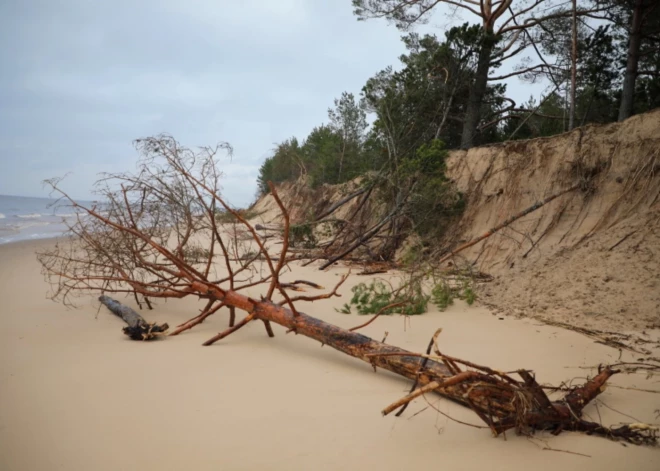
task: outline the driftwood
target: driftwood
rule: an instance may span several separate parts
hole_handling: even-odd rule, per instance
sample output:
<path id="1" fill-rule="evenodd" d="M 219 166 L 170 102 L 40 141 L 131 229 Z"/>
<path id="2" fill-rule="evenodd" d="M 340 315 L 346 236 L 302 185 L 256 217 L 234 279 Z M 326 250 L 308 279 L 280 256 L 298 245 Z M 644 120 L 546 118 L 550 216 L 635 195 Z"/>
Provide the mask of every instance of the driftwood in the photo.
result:
<path id="1" fill-rule="evenodd" d="M 280 286 L 284 288 L 289 289 L 296 291 L 304 291 L 304 289 L 297 285 L 306 285 L 316 289 L 324 289 L 324 287 L 316 283 L 305 280 L 297 280 L 289 283 L 280 283 Z"/>
<path id="2" fill-rule="evenodd" d="M 326 217 L 330 215 L 342 206 L 357 197 L 367 192 L 371 192 L 373 188 L 373 185 L 361 188 L 355 192 L 343 198 L 339 201 L 334 204 L 329 208 L 321 214 L 316 217 L 314 221 L 320 221 Z"/>
<path id="3" fill-rule="evenodd" d="M 132 309 L 107 296 L 103 295 L 97 299 L 103 304 L 114 314 L 123 320 L 128 325 L 123 328 L 123 332 L 133 340 L 143 340 L 143 341 L 156 339 L 166 333 L 169 327 L 167 323 L 162 324 L 148 323 L 142 318 L 142 316 Z"/>
<path id="4" fill-rule="evenodd" d="M 625 350 L 639 354 L 650 355 L 652 351 L 640 345 L 649 345 L 657 347 L 660 346 L 660 342 L 655 340 L 645 339 L 637 335 L 594 329 L 590 329 L 536 316 L 531 317 L 545 324 L 573 331 L 581 334 L 592 339 L 596 342 L 616 349 Z"/>
<path id="5" fill-rule="evenodd" d="M 357 238 L 354 243 L 341 252 L 340 254 L 330 257 L 328 261 L 323 264 L 319 269 L 323 270 L 340 260 L 365 243 L 379 232 L 382 227 L 390 221 L 399 211 L 399 206 L 398 206 L 393 210 L 384 218 L 369 230 Z"/>
<path id="6" fill-rule="evenodd" d="M 651 444 L 657 441 L 658 429 L 645 424 L 632 424 L 609 428 L 581 418 L 584 407 L 602 392 L 608 379 L 619 371 L 606 366 L 583 385 L 571 389 L 561 400 L 551 401 L 530 372 L 524 369 L 516 372 L 522 380 L 517 380 L 508 374 L 440 353 L 434 357 L 415 353 L 376 341 L 364 335 L 343 329 L 298 311 L 294 314 L 291 310 L 266 300 L 258 301 L 234 292 L 226 291 L 195 282 L 191 288 L 198 293 L 216 299 L 249 313 L 245 318 L 232 327 L 208 340 L 204 345 L 209 345 L 230 335 L 254 320 L 273 322 L 299 334 L 316 340 L 341 352 L 362 360 L 377 368 L 385 369 L 410 379 L 420 386 L 409 394 L 383 409 L 382 413 L 386 415 L 425 393 L 433 392 L 471 409 L 486 423 L 495 436 L 514 428 L 518 433 L 529 434 L 536 430 L 547 430 L 557 434 L 563 431 L 580 431 L 637 444 Z M 128 309 L 114 302 L 121 310 Z M 458 365 L 471 368 L 463 370 Z"/>

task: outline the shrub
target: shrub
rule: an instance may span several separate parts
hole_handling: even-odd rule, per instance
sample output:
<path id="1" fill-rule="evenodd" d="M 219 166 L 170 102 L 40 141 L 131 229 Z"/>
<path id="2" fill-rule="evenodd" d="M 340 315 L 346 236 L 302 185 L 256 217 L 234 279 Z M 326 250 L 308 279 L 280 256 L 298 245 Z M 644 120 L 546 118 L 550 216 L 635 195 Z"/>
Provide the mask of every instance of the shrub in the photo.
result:
<path id="1" fill-rule="evenodd" d="M 406 288 L 405 292 L 394 295 L 394 290 L 383 282 L 378 280 L 373 280 L 369 285 L 361 283 L 352 288 L 353 296 L 349 303 L 344 304 L 343 308 L 337 311 L 348 314 L 351 313 L 351 306 L 355 307 L 358 314 L 364 315 L 377 313 L 390 304 L 399 303 L 405 303 L 404 305 L 385 310 L 383 314 L 390 314 L 398 312 L 408 315 L 418 315 L 427 311 L 428 303 L 430 297 L 424 294 L 420 283 L 414 283 L 410 286 Z"/>

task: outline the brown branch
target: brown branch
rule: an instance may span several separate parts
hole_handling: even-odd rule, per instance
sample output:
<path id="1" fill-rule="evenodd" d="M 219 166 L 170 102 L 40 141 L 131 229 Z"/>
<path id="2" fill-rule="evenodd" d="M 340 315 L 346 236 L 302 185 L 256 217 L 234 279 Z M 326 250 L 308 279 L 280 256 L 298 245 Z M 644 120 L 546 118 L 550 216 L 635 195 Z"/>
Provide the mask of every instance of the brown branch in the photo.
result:
<path id="1" fill-rule="evenodd" d="M 175 336 L 203 322 L 207 318 L 215 313 L 220 309 L 226 305 L 223 303 L 221 303 L 211 309 L 208 309 L 204 311 L 198 316 L 177 327 L 173 332 L 168 335 Z M 231 326 L 233 325 L 233 322 L 230 322 Z"/>
<path id="2" fill-rule="evenodd" d="M 488 81 L 494 81 L 501 80 L 515 76 L 527 73 L 535 70 L 542 69 L 560 69 L 559 67 L 551 65 L 543 64 L 538 64 L 534 66 L 507 74 L 499 76 L 492 77 L 488 77 Z"/>
<path id="3" fill-rule="evenodd" d="M 369 185 L 371 186 L 361 188 L 357 191 L 341 199 L 335 203 L 329 208 L 320 215 L 315 218 L 315 222 L 318 222 L 330 215 L 342 206 L 359 196 L 372 189 L 374 185 Z"/>
<path id="4" fill-rule="evenodd" d="M 306 301 L 311 302 L 316 301 L 322 299 L 326 299 L 330 298 L 334 296 L 340 297 L 341 295 L 337 293 L 337 291 L 348 277 L 350 273 L 351 272 L 344 274 L 332 291 L 328 293 L 315 296 L 299 296 L 292 298 L 288 299 L 286 302 L 290 304 L 297 301 Z M 280 301 L 279 305 L 283 305 L 285 303 Z"/>
<path id="5" fill-rule="evenodd" d="M 201 345 L 205 346 L 209 346 L 218 341 L 226 337 L 246 325 L 250 322 L 255 319 L 257 313 L 253 313 L 248 315 L 238 323 L 208 340 Z"/>
<path id="6" fill-rule="evenodd" d="M 563 190 L 540 201 L 520 212 L 515 214 L 491 229 L 482 235 L 452 250 L 438 261 L 438 264 L 441 264 L 448 260 L 460 252 L 484 240 L 503 228 L 509 225 L 513 222 L 533 212 L 557 198 L 565 194 L 580 188 L 580 183 L 567 189 Z"/>
<path id="7" fill-rule="evenodd" d="M 365 327 L 369 325 L 377 319 L 377 318 L 388 310 L 393 308 L 402 306 L 409 303 L 407 302 L 398 302 L 396 303 L 392 303 L 382 308 L 368 321 L 358 326 L 348 329 L 349 332 L 353 332 Z"/>

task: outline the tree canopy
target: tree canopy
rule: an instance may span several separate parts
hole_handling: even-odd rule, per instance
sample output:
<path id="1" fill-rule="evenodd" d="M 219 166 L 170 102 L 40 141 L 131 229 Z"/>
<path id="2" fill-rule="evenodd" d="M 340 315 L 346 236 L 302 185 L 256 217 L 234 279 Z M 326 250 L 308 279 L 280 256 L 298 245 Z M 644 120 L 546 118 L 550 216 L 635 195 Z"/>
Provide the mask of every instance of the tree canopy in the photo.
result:
<path id="1" fill-rule="evenodd" d="M 438 140 L 444 149 L 466 148 L 474 145 L 557 134 L 569 130 L 574 116 L 573 127 L 591 123 L 607 123 L 660 106 L 660 7 L 655 0 L 591 0 L 578 2 L 573 13 L 565 2 L 549 0 L 353 0 L 355 14 L 360 21 L 384 18 L 406 33 L 401 38 L 407 52 L 400 56 L 398 67 L 386 67 L 367 80 L 357 96 L 347 90 L 328 109 L 328 121 L 315 127 L 308 136 L 289 139 L 277 145 L 260 170 L 259 183 L 261 192 L 268 192 L 267 181 L 279 182 L 305 175 L 312 186 L 345 182 L 368 172 L 383 173 L 397 186 L 400 167 Z M 472 21 L 453 25 L 440 36 L 416 33 L 414 27 L 428 21 L 435 10 L 443 4 L 468 14 Z M 504 80 L 540 81 L 548 86 L 540 96 L 532 96 L 527 103 L 517 103 L 507 95 L 507 84 Z M 496 71 L 505 64 L 514 72 L 500 73 Z M 570 53 L 574 42 L 576 55 Z"/>

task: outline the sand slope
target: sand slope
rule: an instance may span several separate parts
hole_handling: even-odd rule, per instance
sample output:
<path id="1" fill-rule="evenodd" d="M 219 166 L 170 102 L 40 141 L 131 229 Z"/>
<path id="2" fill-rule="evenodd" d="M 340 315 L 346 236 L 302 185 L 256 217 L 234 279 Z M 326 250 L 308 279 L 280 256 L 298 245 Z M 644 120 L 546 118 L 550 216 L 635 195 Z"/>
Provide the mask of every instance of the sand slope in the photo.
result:
<path id="1" fill-rule="evenodd" d="M 541 449 L 546 443 L 508 434 L 508 440 L 491 438 L 489 431 L 457 424 L 430 409 L 414 416 L 427 405 L 423 397 L 412 404 L 402 418 L 382 417 L 379 410 L 405 393 L 410 383 L 385 372 L 376 373 L 367 365 L 275 326 L 276 338 L 268 339 L 258 322 L 211 347 L 200 347 L 201 342 L 226 326 L 226 317 L 217 315 L 190 332 L 155 343 L 130 342 L 121 334 L 121 323 L 90 300 L 82 301 L 79 309 L 69 310 L 44 298 L 48 287 L 42 281 L 34 255 L 38 242 L 0 246 L 0 467 L 3 471 L 62 470 L 213 470 L 404 469 L 499 470 L 616 469 L 659 470 L 660 450 L 621 445 L 602 439 L 567 433 L 557 437 L 538 435 L 552 448 L 587 454 L 592 458 Z M 567 368 L 616 361 L 619 353 L 572 332 L 538 325 L 532 320 L 500 319 L 482 308 L 471 308 L 459 303 L 451 310 L 412 318 L 408 324 L 399 316 L 380 319 L 363 331 L 379 339 L 388 330 L 388 342 L 417 351 L 423 350 L 435 329 L 442 326 L 441 346 L 449 353 L 503 369 L 523 367 L 535 369 L 541 382 L 555 382 L 588 374 L 586 370 Z M 656 422 L 654 410 L 660 409 L 659 395 L 609 388 L 601 397 L 607 405 L 643 421 Z M 346 300 L 351 285 L 365 279 L 354 276 L 343 290 L 344 298 L 320 301 L 300 309 L 347 328 L 365 321 L 362 316 L 338 314 L 332 309 Z M 191 299 L 161 304 L 147 317 L 174 325 L 194 315 L 201 306 Z M 473 414 L 441 399 L 428 396 L 440 410 L 458 419 L 478 424 Z M 642 375 L 616 376 L 613 385 L 660 389 L 656 377 L 646 381 Z M 591 417 L 609 424 L 632 420 L 604 407 L 592 405 L 586 411 Z M 295 274 L 331 286 L 343 269 L 321 274 L 311 269 L 298 269 Z"/>
<path id="2" fill-rule="evenodd" d="M 494 275 L 495 281 L 480 288 L 481 302 L 508 314 L 536 317 L 604 330 L 655 330 L 654 336 L 660 333 L 660 108 L 617 123 L 584 126 L 567 133 L 544 138 L 507 142 L 449 152 L 447 173 L 466 198 L 466 208 L 460 220 L 433 249 L 448 250 L 484 234 L 510 217 L 559 192 L 580 183 L 583 188 L 565 194 L 459 254 L 452 262 Z M 326 185 L 311 189 L 302 177 L 298 182 L 284 182 L 278 186 L 278 192 L 296 223 L 308 220 L 311 214 L 319 215 L 358 188 L 359 179 L 339 185 Z M 366 230 L 376 224 L 387 211 L 373 196 L 353 223 L 360 230 Z M 252 208 L 266 224 L 279 223 L 279 209 L 269 194 L 257 201 Z M 360 197 L 339 208 L 333 217 L 348 218 L 363 204 Z M 328 225 L 316 225 L 319 239 L 327 238 Z M 412 237 L 398 253 L 404 257 L 408 246 L 415 242 Z"/>
<path id="3" fill-rule="evenodd" d="M 495 275 L 496 282 L 485 286 L 483 300 L 505 312 L 529 315 L 530 307 L 537 316 L 604 330 L 660 329 L 660 109 L 632 117 L 621 123 L 585 126 L 557 136 L 473 148 L 468 151 L 454 151 L 449 162 L 449 173 L 460 189 L 468 194 L 468 205 L 461 221 L 460 238 L 469 240 L 482 234 L 509 217 L 562 190 L 582 181 L 583 189 L 565 194 L 461 254 L 474 268 Z"/>

